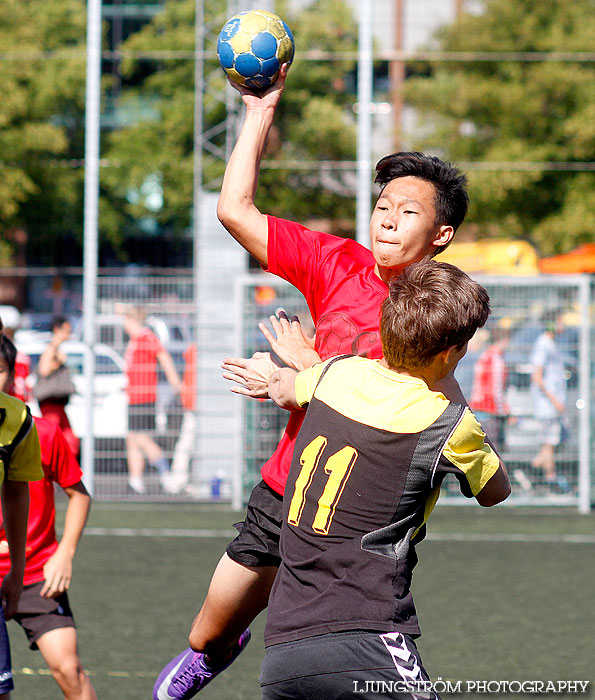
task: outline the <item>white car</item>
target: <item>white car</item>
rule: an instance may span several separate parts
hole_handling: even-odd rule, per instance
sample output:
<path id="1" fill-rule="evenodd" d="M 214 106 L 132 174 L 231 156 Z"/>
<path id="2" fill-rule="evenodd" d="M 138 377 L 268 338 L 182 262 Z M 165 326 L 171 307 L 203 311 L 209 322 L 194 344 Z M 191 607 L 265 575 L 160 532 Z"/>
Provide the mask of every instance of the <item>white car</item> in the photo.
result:
<path id="1" fill-rule="evenodd" d="M 95 349 L 94 418 L 93 433 L 95 437 L 124 438 L 127 430 L 127 413 L 126 378 L 124 372 L 124 359 L 112 348 L 103 344 L 96 344 Z M 85 436 L 85 399 L 87 384 L 84 375 L 84 358 L 85 346 L 81 341 L 68 340 L 60 346 L 67 356 L 67 364 L 71 371 L 71 375 L 77 391 L 71 398 L 65 408 L 74 433 L 81 438 Z M 17 334 L 16 341 L 17 348 L 31 359 L 31 372 L 28 379 L 28 384 L 31 389 L 36 379 L 36 368 L 41 354 L 50 338 L 50 334 L 39 334 L 35 339 Z M 35 399 L 31 399 L 31 409 L 39 415 Z"/>

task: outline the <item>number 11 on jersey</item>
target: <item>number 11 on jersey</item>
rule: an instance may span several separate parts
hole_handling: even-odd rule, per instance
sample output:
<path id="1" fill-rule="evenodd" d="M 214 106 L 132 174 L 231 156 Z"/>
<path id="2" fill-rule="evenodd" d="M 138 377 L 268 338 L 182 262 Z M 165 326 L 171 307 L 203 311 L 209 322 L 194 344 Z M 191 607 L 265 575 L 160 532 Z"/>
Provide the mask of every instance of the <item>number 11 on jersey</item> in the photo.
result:
<path id="1" fill-rule="evenodd" d="M 350 446 L 346 446 L 329 457 L 325 464 L 324 469 L 328 479 L 323 492 L 318 501 L 318 508 L 311 527 L 318 534 L 327 535 L 330 528 L 337 504 L 345 487 L 358 456 L 357 450 Z M 295 526 L 299 525 L 305 503 L 306 494 L 312 482 L 328 440 L 323 436 L 318 436 L 305 447 L 300 457 L 301 470 L 295 484 L 294 493 L 291 500 L 288 517 L 288 524 Z"/>

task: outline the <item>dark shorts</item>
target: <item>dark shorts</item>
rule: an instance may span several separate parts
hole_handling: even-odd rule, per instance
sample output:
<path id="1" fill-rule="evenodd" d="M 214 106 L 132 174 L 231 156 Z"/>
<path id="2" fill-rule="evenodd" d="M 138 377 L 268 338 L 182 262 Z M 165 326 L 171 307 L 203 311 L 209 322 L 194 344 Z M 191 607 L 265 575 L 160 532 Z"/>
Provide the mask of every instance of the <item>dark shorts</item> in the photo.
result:
<path id="1" fill-rule="evenodd" d="M 14 689 L 9 640 L 3 613 L 2 605 L 0 603 L 0 694 L 5 694 Z"/>
<path id="2" fill-rule="evenodd" d="M 17 614 L 14 619 L 19 623 L 26 633 L 31 649 L 37 649 L 37 640 L 44 634 L 54 629 L 76 627 L 69 603 L 67 594 L 63 593 L 56 598 L 47 599 L 40 596 L 40 592 L 44 584 L 44 581 L 24 586 L 19 602 Z"/>
<path id="3" fill-rule="evenodd" d="M 154 403 L 142 403 L 128 406 L 128 430 L 132 432 L 154 432 L 156 427 L 155 415 L 156 411 L 156 407 Z"/>
<path id="4" fill-rule="evenodd" d="M 433 690 L 414 642 L 409 636 L 396 632 L 386 633 L 354 631 L 321 635 L 297 641 L 268 646 L 262 664 L 260 681 L 263 700 L 279 700 L 290 698 L 297 700 L 311 700 L 318 697 L 327 700 L 341 700 L 348 698 L 363 700 L 377 700 L 381 698 L 412 700 L 417 689 L 418 697 L 440 700 Z"/>
<path id="5" fill-rule="evenodd" d="M 231 559 L 240 564 L 253 567 L 280 566 L 279 541 L 283 516 L 283 497 L 271 489 L 265 482 L 261 480 L 255 487 L 250 495 L 245 521 L 233 525 L 238 529 L 240 534 L 228 545 L 226 552 Z"/>

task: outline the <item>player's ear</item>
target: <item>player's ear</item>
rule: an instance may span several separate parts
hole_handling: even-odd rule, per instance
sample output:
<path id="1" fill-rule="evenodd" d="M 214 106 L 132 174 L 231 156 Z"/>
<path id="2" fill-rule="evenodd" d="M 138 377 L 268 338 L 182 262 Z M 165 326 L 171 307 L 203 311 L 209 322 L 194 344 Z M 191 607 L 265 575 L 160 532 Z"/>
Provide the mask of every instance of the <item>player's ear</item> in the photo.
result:
<path id="1" fill-rule="evenodd" d="M 437 247 L 442 247 L 448 244 L 452 239 L 455 233 L 453 227 L 449 225 L 441 225 L 436 233 L 434 240 L 431 242 Z"/>
<path id="2" fill-rule="evenodd" d="M 452 363 L 455 358 L 458 354 L 461 349 L 453 345 L 444 350 L 440 353 L 443 362 L 445 366 L 447 366 Z"/>

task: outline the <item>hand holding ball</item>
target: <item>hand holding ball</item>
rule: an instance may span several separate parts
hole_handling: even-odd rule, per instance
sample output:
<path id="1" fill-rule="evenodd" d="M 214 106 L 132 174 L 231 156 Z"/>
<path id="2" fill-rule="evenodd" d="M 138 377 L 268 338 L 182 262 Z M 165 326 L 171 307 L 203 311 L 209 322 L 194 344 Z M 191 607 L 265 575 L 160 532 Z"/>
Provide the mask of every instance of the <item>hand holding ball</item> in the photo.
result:
<path id="1" fill-rule="evenodd" d="M 267 89 L 276 81 L 282 63 L 291 63 L 294 53 L 294 39 L 289 28 L 281 18 L 274 14 L 263 10 L 255 10 L 242 12 L 228 20 L 220 32 L 217 47 L 218 59 L 224 71 L 233 82 L 255 91 Z"/>

